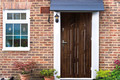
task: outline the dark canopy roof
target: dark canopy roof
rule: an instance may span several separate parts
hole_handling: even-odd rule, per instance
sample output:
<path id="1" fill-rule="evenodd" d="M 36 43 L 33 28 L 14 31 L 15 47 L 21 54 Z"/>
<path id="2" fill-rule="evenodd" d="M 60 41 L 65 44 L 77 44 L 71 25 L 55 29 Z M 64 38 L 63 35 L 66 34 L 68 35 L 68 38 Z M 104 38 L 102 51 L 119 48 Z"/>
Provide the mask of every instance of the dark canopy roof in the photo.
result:
<path id="1" fill-rule="evenodd" d="M 104 10 L 103 1 L 104 0 L 51 0 L 51 3 L 50 10 L 55 11 L 103 11 Z"/>

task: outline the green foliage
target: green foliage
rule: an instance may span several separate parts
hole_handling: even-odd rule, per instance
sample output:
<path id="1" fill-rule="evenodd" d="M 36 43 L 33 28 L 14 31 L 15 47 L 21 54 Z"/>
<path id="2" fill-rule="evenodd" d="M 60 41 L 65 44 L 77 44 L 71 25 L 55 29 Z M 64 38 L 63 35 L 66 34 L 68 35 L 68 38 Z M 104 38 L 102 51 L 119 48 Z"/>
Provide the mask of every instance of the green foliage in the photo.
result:
<path id="1" fill-rule="evenodd" d="M 59 79 L 60 79 L 60 76 L 55 76 Z"/>
<path id="2" fill-rule="evenodd" d="M 97 73 L 96 79 L 100 79 L 98 80 L 106 78 L 112 75 L 109 73 L 112 71 L 108 70 L 101 70 L 100 68 L 100 71 L 95 70 Z"/>
<path id="3" fill-rule="evenodd" d="M 119 66 L 116 66 L 116 70 L 115 68 L 114 70 L 110 72 L 110 70 L 104 70 L 106 71 L 103 70 L 97 71 L 97 74 L 96 79 L 99 80 L 120 80 L 120 70 Z"/>
<path id="4" fill-rule="evenodd" d="M 111 78 L 114 80 L 120 80 L 120 68 L 119 70 L 116 66 L 116 70 L 115 68 L 111 73 Z"/>
<path id="5" fill-rule="evenodd" d="M 116 60 L 114 61 L 115 65 L 116 65 L 114 70 L 110 72 L 110 70 L 104 70 L 106 71 L 100 70 L 101 71 L 96 71 L 97 73 L 96 79 L 99 80 L 120 80 L 120 61 L 118 60 Z"/>
<path id="6" fill-rule="evenodd" d="M 55 76 L 53 75 L 59 73 L 54 69 L 47 69 L 49 70 L 44 70 L 40 71 L 40 74 L 43 76 L 48 77 Z"/>
<path id="7" fill-rule="evenodd" d="M 40 79 L 43 80 L 44 80 L 44 78 Z"/>

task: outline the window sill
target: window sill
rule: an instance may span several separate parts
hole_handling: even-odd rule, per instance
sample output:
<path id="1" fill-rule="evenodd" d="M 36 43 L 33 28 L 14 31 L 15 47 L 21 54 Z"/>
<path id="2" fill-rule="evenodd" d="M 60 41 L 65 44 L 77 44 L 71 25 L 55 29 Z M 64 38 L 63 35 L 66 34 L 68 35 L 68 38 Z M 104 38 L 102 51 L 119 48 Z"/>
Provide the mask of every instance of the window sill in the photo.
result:
<path id="1" fill-rule="evenodd" d="M 20 48 L 3 48 L 2 51 L 30 51 L 30 48 L 24 48 L 18 47 Z"/>

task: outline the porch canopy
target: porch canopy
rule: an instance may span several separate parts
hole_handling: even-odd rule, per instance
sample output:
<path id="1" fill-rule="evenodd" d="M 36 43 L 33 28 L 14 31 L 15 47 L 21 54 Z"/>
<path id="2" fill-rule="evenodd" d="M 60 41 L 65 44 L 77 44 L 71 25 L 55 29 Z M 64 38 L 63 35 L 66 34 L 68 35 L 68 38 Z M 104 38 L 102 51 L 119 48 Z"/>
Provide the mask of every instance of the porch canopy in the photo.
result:
<path id="1" fill-rule="evenodd" d="M 51 4 L 50 9 L 52 11 L 103 11 L 104 10 L 103 1 L 104 0 L 51 0 Z"/>

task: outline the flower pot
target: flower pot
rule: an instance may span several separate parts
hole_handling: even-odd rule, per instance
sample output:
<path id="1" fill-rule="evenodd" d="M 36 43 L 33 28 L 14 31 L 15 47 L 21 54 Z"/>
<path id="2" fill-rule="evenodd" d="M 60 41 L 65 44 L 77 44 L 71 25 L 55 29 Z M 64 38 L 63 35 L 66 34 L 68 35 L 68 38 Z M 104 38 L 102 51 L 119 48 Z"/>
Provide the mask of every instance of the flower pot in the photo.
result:
<path id="1" fill-rule="evenodd" d="M 23 80 L 30 80 L 30 74 L 20 74 L 20 79 Z"/>
<path id="2" fill-rule="evenodd" d="M 54 80 L 54 76 L 50 76 L 52 77 L 44 77 L 44 80 Z"/>

